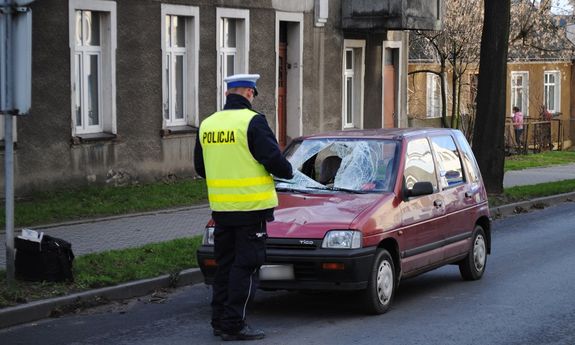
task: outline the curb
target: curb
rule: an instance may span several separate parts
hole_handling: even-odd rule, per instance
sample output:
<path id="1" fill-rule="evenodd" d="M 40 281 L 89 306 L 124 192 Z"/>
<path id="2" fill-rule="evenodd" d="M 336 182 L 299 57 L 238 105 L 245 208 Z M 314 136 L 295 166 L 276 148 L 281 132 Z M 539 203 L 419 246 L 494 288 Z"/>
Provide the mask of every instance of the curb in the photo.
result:
<path id="1" fill-rule="evenodd" d="M 0 309 L 0 329 L 9 327 L 50 317 L 58 316 L 71 307 L 79 305 L 86 305 L 101 304 L 113 300 L 127 299 L 146 295 L 151 293 L 158 289 L 170 287 L 178 287 L 200 283 L 204 281 L 203 276 L 199 268 L 182 270 L 177 277 L 169 275 L 163 275 L 158 277 L 131 282 L 119 285 L 102 288 L 44 300 L 40 300 L 8 308 Z"/>
<path id="2" fill-rule="evenodd" d="M 50 317 L 56 317 L 72 307 L 79 305 L 101 304 L 109 301 L 126 299 L 143 296 L 151 293 L 158 289 L 170 287 L 180 287 L 204 282 L 203 276 L 199 268 L 194 268 L 179 272 L 178 276 L 164 275 L 158 277 L 125 283 L 120 285 L 102 288 L 44 300 L 40 300 L 12 307 L 0 309 L 0 330 L 9 327 Z M 575 192 L 561 194 L 489 208 L 493 219 L 527 212 L 531 209 L 539 209 L 556 204 L 575 201 Z M 151 212 L 148 214 L 156 214 L 161 212 Z M 178 210 L 169 210 L 173 212 Z M 206 206 L 198 206 L 197 208 Z"/>
<path id="3" fill-rule="evenodd" d="M 537 198 L 529 200 L 490 208 L 491 217 L 495 219 L 503 217 L 527 212 L 531 209 L 541 209 L 546 207 L 564 202 L 571 202 L 575 201 L 575 191 L 567 193 Z"/>

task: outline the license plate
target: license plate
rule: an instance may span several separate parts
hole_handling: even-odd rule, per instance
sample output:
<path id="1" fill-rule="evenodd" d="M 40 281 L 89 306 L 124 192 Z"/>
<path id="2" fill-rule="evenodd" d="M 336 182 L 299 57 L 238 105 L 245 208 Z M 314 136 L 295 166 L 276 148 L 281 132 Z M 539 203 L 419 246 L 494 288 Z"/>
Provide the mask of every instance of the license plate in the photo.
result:
<path id="1" fill-rule="evenodd" d="M 293 267 L 293 265 L 261 265 L 259 272 L 259 276 L 260 280 L 294 280 L 295 278 Z"/>

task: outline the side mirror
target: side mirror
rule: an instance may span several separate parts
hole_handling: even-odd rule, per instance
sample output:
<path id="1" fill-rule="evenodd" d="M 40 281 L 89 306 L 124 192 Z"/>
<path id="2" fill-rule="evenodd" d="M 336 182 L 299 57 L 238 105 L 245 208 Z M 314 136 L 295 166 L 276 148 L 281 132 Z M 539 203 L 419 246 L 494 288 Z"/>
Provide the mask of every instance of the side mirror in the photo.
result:
<path id="1" fill-rule="evenodd" d="M 430 182 L 424 181 L 426 182 L 419 182 L 415 183 L 412 189 L 408 189 L 406 192 L 406 196 L 409 197 L 413 197 L 425 195 L 429 195 L 434 193 L 434 189 L 432 183 Z"/>

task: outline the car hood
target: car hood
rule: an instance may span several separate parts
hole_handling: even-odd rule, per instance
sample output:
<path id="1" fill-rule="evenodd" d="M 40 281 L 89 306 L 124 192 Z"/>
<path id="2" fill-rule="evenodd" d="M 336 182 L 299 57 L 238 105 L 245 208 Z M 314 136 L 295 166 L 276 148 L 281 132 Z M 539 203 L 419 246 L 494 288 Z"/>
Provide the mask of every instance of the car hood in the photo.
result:
<path id="1" fill-rule="evenodd" d="M 268 225 L 268 236 L 274 238 L 323 238 L 326 231 L 334 229 L 349 229 L 352 222 L 363 212 L 375 204 L 382 198 L 382 194 L 348 194 L 344 193 L 328 194 L 300 194 L 278 193 L 279 204 L 274 213 L 275 220 Z"/>

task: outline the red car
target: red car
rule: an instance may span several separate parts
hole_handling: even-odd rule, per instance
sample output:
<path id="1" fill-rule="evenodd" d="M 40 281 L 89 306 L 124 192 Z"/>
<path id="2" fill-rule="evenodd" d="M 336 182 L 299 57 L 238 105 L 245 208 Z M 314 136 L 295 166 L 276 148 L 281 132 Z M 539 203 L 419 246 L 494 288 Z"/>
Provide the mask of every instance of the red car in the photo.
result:
<path id="1" fill-rule="evenodd" d="M 486 192 L 471 148 L 460 131 L 447 129 L 410 129 L 347 130 L 295 139 L 284 152 L 294 168 L 295 176 L 292 180 L 275 180 L 280 203 L 275 212 L 275 221 L 269 223 L 265 265 L 260 270 L 260 289 L 312 290 L 360 290 L 359 298 L 369 313 L 384 313 L 389 309 L 400 280 L 414 276 L 447 264 L 457 264 L 464 280 L 476 280 L 482 278 L 491 246 L 491 225 Z M 212 281 L 217 266 L 213 257 L 213 222 L 206 227 L 203 244 L 196 255 L 207 284 Z"/>

